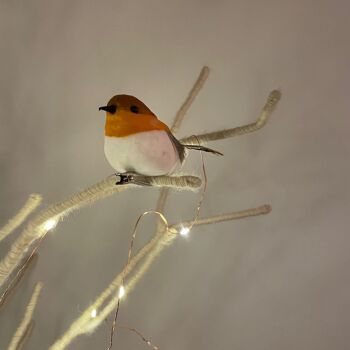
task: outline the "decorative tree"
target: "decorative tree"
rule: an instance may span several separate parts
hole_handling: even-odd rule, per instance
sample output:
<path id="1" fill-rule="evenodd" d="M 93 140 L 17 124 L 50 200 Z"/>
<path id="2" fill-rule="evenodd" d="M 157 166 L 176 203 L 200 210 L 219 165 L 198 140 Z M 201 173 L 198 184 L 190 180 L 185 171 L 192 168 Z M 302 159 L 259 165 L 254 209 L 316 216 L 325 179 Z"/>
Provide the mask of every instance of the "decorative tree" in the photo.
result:
<path id="1" fill-rule="evenodd" d="M 64 218 L 74 211 L 94 202 L 130 189 L 136 189 L 143 186 L 161 187 L 161 191 L 155 211 L 146 212 L 140 216 L 133 230 L 127 262 L 124 267 L 101 294 L 97 296 L 94 302 L 85 309 L 69 328 L 49 349 L 58 350 L 64 349 L 79 335 L 90 333 L 96 329 L 106 317 L 116 310 L 112 328 L 109 349 L 112 347 L 113 334 L 118 326 L 117 318 L 120 302 L 125 294 L 130 293 L 140 279 L 148 270 L 158 255 L 180 235 L 185 235 L 195 226 L 215 224 L 225 221 L 250 217 L 269 213 L 272 208 L 268 205 L 263 205 L 256 208 L 236 212 L 232 212 L 204 218 L 199 217 L 200 206 L 205 190 L 206 182 L 200 199 L 195 218 L 187 222 L 168 224 L 164 214 L 164 210 L 170 189 L 178 189 L 196 191 L 202 186 L 202 180 L 198 177 L 186 175 L 180 176 L 151 176 L 135 175 L 128 184 L 116 185 L 116 175 L 112 175 L 101 181 L 61 202 L 55 203 L 42 211 L 29 221 L 20 235 L 14 242 L 8 252 L 0 261 L 0 287 L 3 291 L 0 300 L 0 307 L 6 302 L 14 289 L 18 287 L 20 280 L 32 264 L 42 241 L 45 237 L 47 232 L 51 230 Z M 277 89 L 270 93 L 259 117 L 255 122 L 239 127 L 187 137 L 179 140 L 186 144 L 200 144 L 245 134 L 256 131 L 264 126 L 282 95 Z M 33 328 L 32 316 L 43 284 L 39 282 L 36 286 L 25 312 L 24 316 L 13 337 L 8 347 L 9 350 L 19 349 L 28 338 Z M 160 217 L 154 237 L 133 256 L 132 249 L 140 219 L 145 215 L 151 213 L 156 214 Z M 41 201 L 41 196 L 37 194 L 32 194 L 24 206 L 0 231 L 0 242 L 22 224 L 27 218 L 39 205 Z M 209 75 L 209 68 L 204 66 L 197 80 L 185 101 L 175 116 L 171 131 L 176 133 L 179 129 L 186 113 Z M 149 346 L 158 349 L 137 330 L 133 328 L 125 327 L 141 337 Z"/>

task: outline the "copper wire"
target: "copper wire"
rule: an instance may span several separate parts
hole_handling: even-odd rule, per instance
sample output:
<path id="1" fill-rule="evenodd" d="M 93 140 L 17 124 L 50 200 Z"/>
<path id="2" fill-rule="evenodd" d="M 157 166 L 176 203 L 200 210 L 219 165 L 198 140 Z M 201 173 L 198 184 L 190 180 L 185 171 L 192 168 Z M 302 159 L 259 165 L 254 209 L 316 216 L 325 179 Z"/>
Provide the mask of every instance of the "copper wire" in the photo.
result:
<path id="1" fill-rule="evenodd" d="M 34 255 L 35 255 L 46 235 L 48 231 L 44 233 L 43 233 L 41 237 L 38 239 L 38 243 L 36 244 L 31 252 L 22 265 L 18 270 L 15 275 L 10 281 L 2 294 L 0 298 L 0 305 L 2 305 L 7 297 L 11 292 L 12 289 L 14 289 L 16 284 L 18 280 L 20 280 L 23 276 Z"/>
<path id="2" fill-rule="evenodd" d="M 149 340 L 139 331 L 135 328 L 126 326 L 118 326 L 122 329 L 124 329 L 133 332 L 139 336 L 148 346 L 155 350 L 159 350 L 159 347 L 155 345 Z"/>
<path id="3" fill-rule="evenodd" d="M 138 226 L 142 218 L 146 215 L 151 214 L 155 214 L 159 216 L 163 222 L 165 226 L 165 230 L 167 231 L 169 226 L 167 221 L 164 215 L 161 213 L 157 211 L 146 211 L 139 216 L 135 224 L 132 234 L 130 242 L 130 247 L 129 247 L 127 263 L 124 268 L 122 272 L 121 288 L 124 284 L 124 282 L 125 276 L 124 276 L 126 268 L 128 267 L 132 255 L 132 251 L 135 239 L 136 239 L 136 235 Z M 119 312 L 120 306 L 120 302 L 121 298 L 122 297 L 118 296 L 118 301 L 111 329 L 110 338 L 110 342 L 108 347 L 107 350 L 111 349 L 113 345 L 113 338 L 116 331 L 117 320 Z M 136 329 L 135 332 L 137 333 Z"/>
<path id="4" fill-rule="evenodd" d="M 207 189 L 207 179 L 206 168 L 202 151 L 200 151 L 201 161 L 202 167 L 202 171 L 204 179 L 203 190 L 200 197 L 197 205 L 196 212 L 194 219 L 191 223 L 189 227 L 188 226 L 189 231 L 192 229 L 199 217 L 202 204 L 204 200 Z M 200 147 L 200 142 L 198 139 L 194 134 L 193 137 L 197 139 L 197 142 Z"/>

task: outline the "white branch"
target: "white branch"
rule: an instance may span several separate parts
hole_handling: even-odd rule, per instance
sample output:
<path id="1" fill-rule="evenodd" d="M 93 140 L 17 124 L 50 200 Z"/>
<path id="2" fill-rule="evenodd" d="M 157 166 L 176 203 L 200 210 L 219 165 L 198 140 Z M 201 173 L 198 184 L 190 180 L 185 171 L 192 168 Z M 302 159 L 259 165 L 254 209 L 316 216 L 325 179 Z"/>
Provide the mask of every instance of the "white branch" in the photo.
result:
<path id="1" fill-rule="evenodd" d="M 203 225 L 213 224 L 221 222 L 234 220 L 251 217 L 255 216 L 268 214 L 271 210 L 271 206 L 266 204 L 255 208 L 240 211 L 236 212 L 232 212 L 206 218 L 200 218 L 194 221 L 184 222 L 172 225 L 168 228 L 172 232 L 180 232 L 183 227 L 191 227 Z"/>
<path id="2" fill-rule="evenodd" d="M 25 313 L 21 322 L 13 336 L 7 350 L 17 350 L 19 345 L 29 326 L 32 319 L 33 314 L 43 285 L 40 281 L 39 283 L 36 284 L 34 291 L 28 304 Z"/>
<path id="3" fill-rule="evenodd" d="M 220 140 L 237 136 L 242 135 L 256 131 L 262 128 L 267 122 L 269 118 L 276 106 L 281 97 L 281 92 L 278 90 L 273 90 L 269 95 L 260 115 L 257 120 L 253 123 L 229 129 L 213 132 L 183 138 L 179 141 L 184 144 L 190 144 L 197 145 L 199 141 L 199 143 L 206 143 L 210 141 Z"/>
<path id="4" fill-rule="evenodd" d="M 6 225 L 2 228 L 0 230 L 0 242 L 6 237 L 14 231 L 17 227 L 21 225 L 24 221 L 40 204 L 42 200 L 42 199 L 41 195 L 37 194 L 31 194 L 28 199 L 27 201 L 24 205 L 14 217 L 10 219 Z"/>
<path id="5" fill-rule="evenodd" d="M 179 231 L 177 229 L 188 223 L 181 223 L 183 224 L 172 225 L 169 230 L 162 233 L 156 233 L 153 239 L 142 248 L 130 261 L 124 270 L 116 276 L 112 282 L 97 298 L 95 302 L 85 309 L 81 315 L 75 320 L 69 328 L 48 350 L 63 350 L 79 335 L 90 333 L 103 323 L 106 318 L 114 311 L 118 303 L 118 292 L 124 277 L 130 276 L 124 285 L 125 295 L 131 292 L 138 282 L 145 274 L 162 251 L 173 242 L 178 235 Z M 269 205 L 264 205 L 259 207 L 242 211 L 219 215 L 207 218 L 199 219 L 195 224 L 202 225 L 216 223 L 259 215 L 266 214 L 272 209 Z M 91 317 L 92 309 L 97 311 L 96 317 Z M 103 307 L 102 304 L 106 302 L 109 297 L 109 301 Z"/>
<path id="6" fill-rule="evenodd" d="M 130 188 L 141 188 L 135 184 L 119 185 L 115 185 L 116 179 L 115 174 L 100 182 L 93 185 L 61 202 L 52 205 L 38 214 L 33 220 L 31 220 L 18 238 L 12 245 L 9 251 L 0 263 L 0 285 L 1 287 L 19 265 L 27 253 L 30 246 L 36 241 L 44 236 L 48 230 L 46 223 L 52 221 L 56 223 L 65 216 L 73 211 L 83 207 L 96 201 Z M 201 180 L 193 176 L 161 176 L 151 177 L 137 175 L 134 180 L 148 186 L 159 187 L 169 187 L 177 189 L 191 190 L 196 189 L 201 186 Z"/>

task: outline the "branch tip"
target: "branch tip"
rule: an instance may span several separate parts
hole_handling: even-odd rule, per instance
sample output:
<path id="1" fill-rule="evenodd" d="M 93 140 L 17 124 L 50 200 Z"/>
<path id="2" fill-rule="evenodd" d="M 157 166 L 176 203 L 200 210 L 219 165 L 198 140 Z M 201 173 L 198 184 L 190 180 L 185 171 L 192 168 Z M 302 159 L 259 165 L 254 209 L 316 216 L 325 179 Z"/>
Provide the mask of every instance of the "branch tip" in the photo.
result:
<path id="1" fill-rule="evenodd" d="M 282 96 L 282 94 L 280 90 L 273 90 L 269 95 L 266 103 L 263 109 L 268 112 L 270 113 L 273 111 L 277 104 L 280 100 Z"/>

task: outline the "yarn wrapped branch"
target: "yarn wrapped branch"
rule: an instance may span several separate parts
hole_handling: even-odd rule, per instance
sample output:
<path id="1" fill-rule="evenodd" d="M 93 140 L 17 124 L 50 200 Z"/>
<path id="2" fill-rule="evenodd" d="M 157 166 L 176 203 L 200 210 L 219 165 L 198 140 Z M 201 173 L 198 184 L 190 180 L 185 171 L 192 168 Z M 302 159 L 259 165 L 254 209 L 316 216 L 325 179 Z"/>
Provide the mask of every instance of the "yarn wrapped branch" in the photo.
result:
<path id="1" fill-rule="evenodd" d="M 103 323 L 106 318 L 114 311 L 117 306 L 119 298 L 118 293 L 123 281 L 123 285 L 126 296 L 134 289 L 136 285 L 149 269 L 162 251 L 171 244 L 180 233 L 182 227 L 190 222 L 171 225 L 168 230 L 161 232 L 156 232 L 154 236 L 144 247 L 140 249 L 125 267 L 96 299 L 93 303 L 86 308 L 71 325 L 68 329 L 48 350 L 64 350 L 77 336 L 90 333 Z M 211 224 L 266 214 L 270 213 L 271 207 L 268 205 L 263 205 L 256 208 L 235 212 L 227 213 L 200 219 L 192 226 Z M 91 318 L 91 312 L 96 309 L 96 317 Z"/>
<path id="2" fill-rule="evenodd" d="M 50 206 L 46 209 L 42 211 L 33 219 L 29 222 L 22 233 L 12 245 L 8 253 L 0 262 L 0 287 L 4 284 L 7 279 L 21 263 L 27 254 L 29 247 L 44 236 L 48 230 L 47 223 L 52 223 L 55 227 L 58 221 L 72 212 L 96 201 L 102 199 L 130 188 L 140 188 L 140 185 L 158 187 L 166 187 L 185 190 L 196 190 L 201 186 L 201 182 L 200 178 L 193 176 L 143 176 L 139 175 L 135 176 L 135 183 L 131 182 L 130 184 L 116 186 L 116 175 L 111 175 L 105 179 L 72 196 L 65 200 Z M 3 297 L 0 298 L 0 304 Z"/>
<path id="3" fill-rule="evenodd" d="M 281 92 L 278 90 L 273 90 L 269 95 L 267 100 L 258 118 L 255 122 L 234 128 L 217 131 L 203 134 L 195 135 L 183 138 L 179 141 L 184 144 L 190 144 L 197 145 L 198 143 L 203 144 L 211 141 L 220 140 L 233 137 L 247 134 L 253 132 L 257 131 L 266 125 L 268 120 L 275 108 L 281 97 Z"/>
<path id="4" fill-rule="evenodd" d="M 32 320 L 32 316 L 34 312 L 36 305 L 42 289 L 43 285 L 40 281 L 35 285 L 34 291 L 26 308 L 25 313 L 18 327 L 11 340 L 7 350 L 16 350 L 20 349 L 30 334 L 33 328 L 34 324 Z"/>

